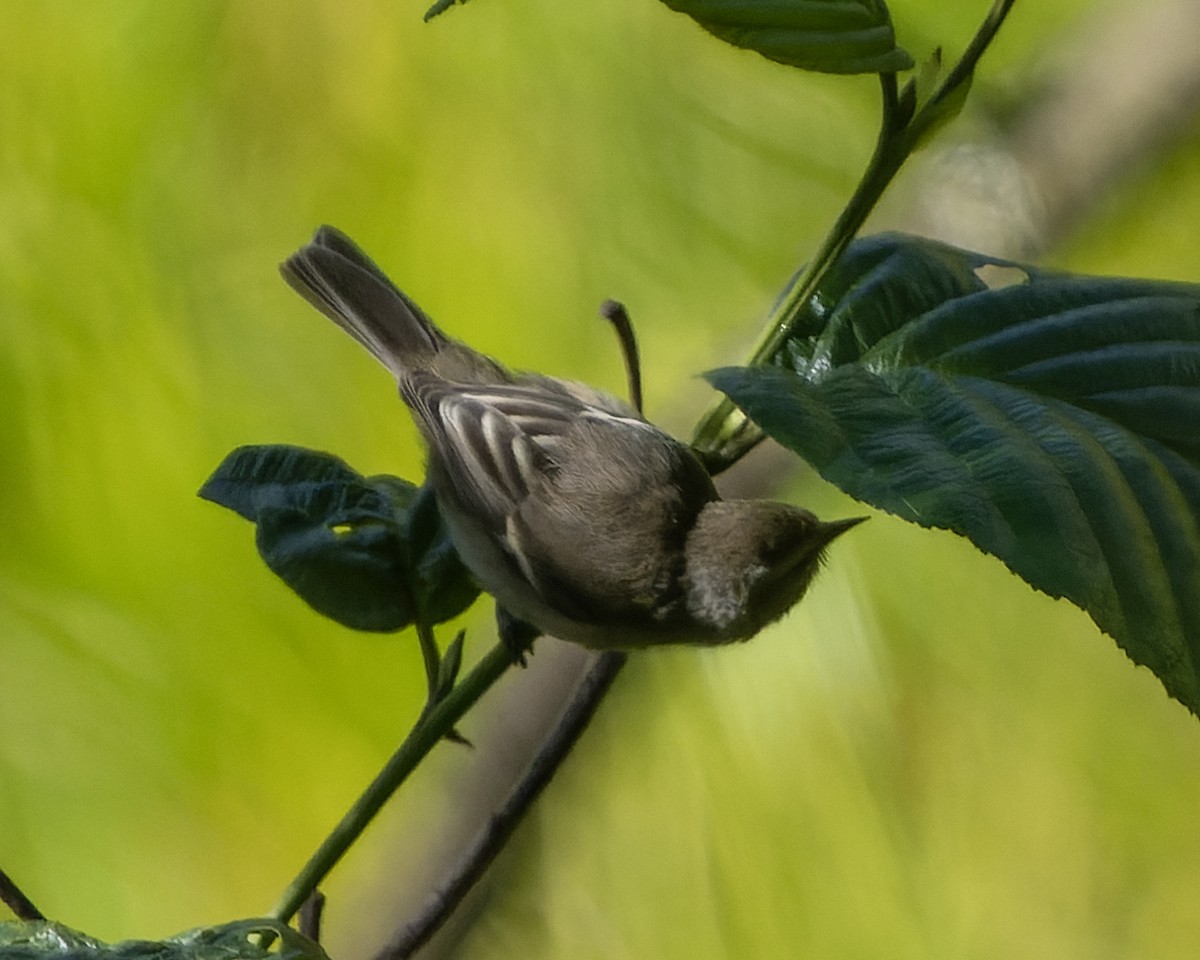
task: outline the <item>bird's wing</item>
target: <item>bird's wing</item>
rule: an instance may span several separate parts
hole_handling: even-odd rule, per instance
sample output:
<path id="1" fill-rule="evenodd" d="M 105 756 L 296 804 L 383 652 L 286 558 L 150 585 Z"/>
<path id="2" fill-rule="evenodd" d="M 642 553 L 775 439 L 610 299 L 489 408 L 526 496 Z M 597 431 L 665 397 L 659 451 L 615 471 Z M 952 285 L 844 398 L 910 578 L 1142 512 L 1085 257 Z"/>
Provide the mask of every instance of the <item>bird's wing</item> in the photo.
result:
<path id="1" fill-rule="evenodd" d="M 435 454 L 441 461 L 463 509 L 491 531 L 502 535 L 510 518 L 532 493 L 553 480 L 563 466 L 565 439 L 581 419 L 620 420 L 654 429 L 643 421 L 620 416 L 582 400 L 552 380 L 503 384 L 465 384 L 448 381 L 431 373 L 416 370 L 401 385 L 402 395 L 414 412 Z"/>
<path id="2" fill-rule="evenodd" d="M 439 470 L 439 496 L 448 484 L 458 513 L 491 538 L 495 546 L 509 556 L 527 584 L 560 613 L 582 622 L 596 622 L 606 617 L 641 619 L 664 609 L 679 587 L 681 541 L 701 505 L 716 496 L 710 478 L 684 447 L 638 416 L 622 414 L 615 400 L 596 406 L 574 386 L 545 377 L 504 384 L 461 384 L 418 370 L 402 380 L 401 393 L 413 411 L 431 447 L 431 466 Z"/>

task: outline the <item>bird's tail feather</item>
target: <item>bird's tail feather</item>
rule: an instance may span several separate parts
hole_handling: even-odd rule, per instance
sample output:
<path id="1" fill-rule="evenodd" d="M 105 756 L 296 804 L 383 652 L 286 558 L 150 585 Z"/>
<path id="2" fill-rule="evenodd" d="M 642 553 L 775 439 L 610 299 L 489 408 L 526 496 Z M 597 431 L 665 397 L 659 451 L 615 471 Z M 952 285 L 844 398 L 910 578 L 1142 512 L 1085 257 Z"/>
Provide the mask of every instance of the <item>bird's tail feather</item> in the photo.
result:
<path id="1" fill-rule="evenodd" d="M 391 282 L 378 266 L 347 236 L 329 225 L 318 229 L 309 243 L 281 264 L 280 271 L 287 283 L 309 302 L 364 346 L 399 379 L 408 370 L 432 367 L 434 356 L 450 342 L 420 308 Z"/>

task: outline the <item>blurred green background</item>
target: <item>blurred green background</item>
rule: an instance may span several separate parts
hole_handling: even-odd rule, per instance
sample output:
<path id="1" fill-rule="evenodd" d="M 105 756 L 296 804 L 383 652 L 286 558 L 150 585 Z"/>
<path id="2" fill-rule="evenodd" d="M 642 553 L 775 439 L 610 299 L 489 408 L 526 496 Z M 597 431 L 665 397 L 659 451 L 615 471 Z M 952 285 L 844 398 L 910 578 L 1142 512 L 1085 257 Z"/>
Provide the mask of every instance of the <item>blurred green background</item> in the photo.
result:
<path id="1" fill-rule="evenodd" d="M 801 75 L 721 45 L 653 0 L 479 0 L 426 26 L 410 0 L 181 3 L 47 0 L 6 9 L 0 94 L 0 863 L 49 915 L 105 939 L 149 937 L 264 911 L 411 724 L 423 691 L 413 639 L 350 634 L 310 613 L 256 559 L 250 526 L 193 494 L 227 451 L 242 443 L 289 442 L 339 453 L 359 470 L 420 477 L 420 450 L 386 373 L 280 283 L 274 266 L 324 221 L 350 232 L 444 327 L 510 363 L 622 389 L 621 359 L 595 308 L 610 295 L 626 301 L 640 330 L 650 415 L 684 433 L 708 397 L 695 372 L 736 359 L 779 288 L 837 213 L 872 145 L 875 82 Z M 788 622 L 738 649 L 640 654 L 502 865 L 502 880 L 462 944 L 463 957 L 1193 958 L 1200 927 L 1200 725 L 1075 610 L 1036 594 L 960 540 L 877 517 L 838 545 L 817 589 Z M 1200 279 L 1200 131 L 1195 130 L 1106 199 L 1053 262 L 1083 270 Z M 422 779 L 329 883 L 328 945 L 336 957 L 363 956 L 354 904 L 404 842 L 406 811 L 423 822 L 454 803 L 455 772 L 474 758 L 443 746 Z M 1099 5 L 1079 0 L 1019 4 L 976 85 L 977 103 L 1006 102 Z M 899 37 L 922 60 L 938 43 L 957 51 L 987 5 L 895 0 Z M 791 492 L 827 516 L 862 510 L 809 477 Z M 490 610 L 482 603 L 467 621 L 476 654 L 488 640 Z"/>

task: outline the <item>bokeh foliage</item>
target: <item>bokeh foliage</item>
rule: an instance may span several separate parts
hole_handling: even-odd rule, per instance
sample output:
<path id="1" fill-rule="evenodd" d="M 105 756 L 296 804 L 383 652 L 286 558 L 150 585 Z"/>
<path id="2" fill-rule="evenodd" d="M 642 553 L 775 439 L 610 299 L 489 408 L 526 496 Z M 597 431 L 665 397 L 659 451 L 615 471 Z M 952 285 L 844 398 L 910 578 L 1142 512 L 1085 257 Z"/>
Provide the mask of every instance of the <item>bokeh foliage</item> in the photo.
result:
<path id="1" fill-rule="evenodd" d="M 804 76 L 723 46 L 650 0 L 592 5 L 480 0 L 427 26 L 406 2 L 182 5 L 111 0 L 85 5 L 57 1 L 8 9 L 0 68 L 0 646 L 0 860 L 47 913 L 105 940 L 151 936 L 263 910 L 384 758 L 420 707 L 424 685 L 415 644 L 348 633 L 312 614 L 261 566 L 240 524 L 193 493 L 228 450 L 245 443 L 285 442 L 336 452 L 364 472 L 418 476 L 421 458 L 387 376 L 285 289 L 273 266 L 326 220 L 350 230 L 450 330 L 512 363 L 619 387 L 620 359 L 593 311 L 606 295 L 627 301 L 643 339 L 650 414 L 681 430 L 708 392 L 691 374 L 738 358 L 738 343 L 838 209 L 870 149 L 875 98 L 872 80 Z M 518 845 L 508 884 L 468 943 L 466 956 L 680 957 L 777 956 L 1001 957 L 1190 956 L 1200 928 L 1194 905 L 1200 893 L 1200 731 L 1075 610 L 1037 595 L 961 541 L 877 517 L 845 541 L 797 616 L 752 644 L 726 651 L 663 651 L 636 662 Z M 1195 279 L 1200 172 L 1194 142 L 1106 208 L 1062 266 Z M 1016 85 L 1090 3 L 1019 4 L 977 83 L 977 95 Z M 983 7 L 897 0 L 893 13 L 901 40 L 919 62 L 935 43 L 962 43 Z M 362 852 L 334 880 L 329 949 L 353 957 L 355 892 L 389 851 Z M 441 779 L 470 758 L 442 754 L 403 812 L 442 803 Z M 854 505 L 811 483 L 792 492 L 826 515 L 851 513 Z M 486 610 L 466 622 L 481 637 Z"/>

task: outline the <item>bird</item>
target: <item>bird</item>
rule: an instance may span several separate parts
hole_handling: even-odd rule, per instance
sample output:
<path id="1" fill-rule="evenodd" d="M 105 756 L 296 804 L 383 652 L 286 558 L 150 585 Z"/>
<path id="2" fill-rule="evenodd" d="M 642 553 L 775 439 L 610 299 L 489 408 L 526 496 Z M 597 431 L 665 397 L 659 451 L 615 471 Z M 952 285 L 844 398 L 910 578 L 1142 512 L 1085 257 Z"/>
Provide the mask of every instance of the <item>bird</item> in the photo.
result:
<path id="1" fill-rule="evenodd" d="M 283 278 L 300 295 L 362 345 L 390 371 L 427 447 L 427 476 L 457 552 L 482 589 L 494 597 L 500 624 L 528 626 L 528 636 L 544 634 L 597 650 L 641 648 L 666 644 L 718 645 L 746 640 L 785 614 L 807 591 L 830 543 L 864 517 L 824 522 L 802 507 L 770 500 L 723 499 L 693 449 L 654 425 L 623 400 L 585 384 L 538 373 L 513 371 L 443 332 L 354 241 L 334 227 L 321 226 L 309 242 L 279 265 Z"/>

